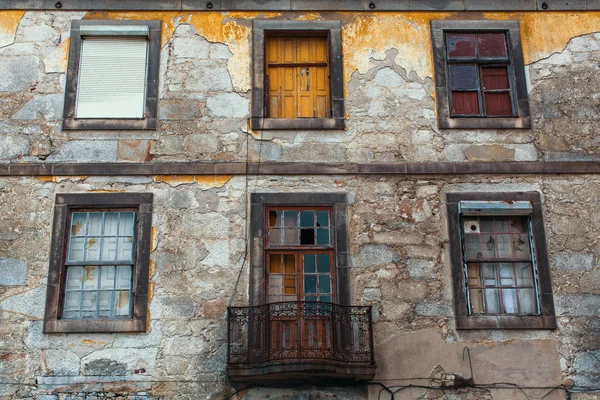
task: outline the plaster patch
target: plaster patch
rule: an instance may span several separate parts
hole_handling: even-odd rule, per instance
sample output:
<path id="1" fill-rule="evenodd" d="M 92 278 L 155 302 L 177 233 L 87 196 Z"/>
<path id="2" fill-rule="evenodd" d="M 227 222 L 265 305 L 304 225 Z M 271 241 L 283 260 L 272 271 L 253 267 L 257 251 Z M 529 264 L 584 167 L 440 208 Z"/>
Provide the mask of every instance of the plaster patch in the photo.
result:
<path id="1" fill-rule="evenodd" d="M 0 11 L 0 48 L 14 43 L 15 35 L 19 24 L 21 19 L 24 15 L 26 11 Z"/>
<path id="2" fill-rule="evenodd" d="M 70 38 L 68 38 L 64 41 L 47 55 L 43 60 L 44 65 L 46 73 L 61 72 L 65 72 L 67 67 L 68 56 L 68 52 L 70 44 Z"/>

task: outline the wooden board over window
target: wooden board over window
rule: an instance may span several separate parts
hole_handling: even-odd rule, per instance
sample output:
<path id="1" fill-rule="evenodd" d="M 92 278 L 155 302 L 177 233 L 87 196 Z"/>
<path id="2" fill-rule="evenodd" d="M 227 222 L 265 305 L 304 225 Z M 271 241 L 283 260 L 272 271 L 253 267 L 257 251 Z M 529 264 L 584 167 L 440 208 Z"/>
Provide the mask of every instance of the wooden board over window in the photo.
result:
<path id="1" fill-rule="evenodd" d="M 265 84 L 267 96 L 268 118 L 323 118 L 330 117 L 328 42 L 327 36 L 266 36 L 266 80 Z"/>

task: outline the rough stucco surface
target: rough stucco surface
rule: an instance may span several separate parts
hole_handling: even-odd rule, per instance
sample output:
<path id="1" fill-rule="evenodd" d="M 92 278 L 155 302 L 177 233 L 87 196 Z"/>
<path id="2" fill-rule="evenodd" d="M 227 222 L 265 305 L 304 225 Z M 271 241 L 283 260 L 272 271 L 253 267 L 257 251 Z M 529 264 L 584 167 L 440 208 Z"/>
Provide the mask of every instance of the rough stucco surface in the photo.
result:
<path id="1" fill-rule="evenodd" d="M 233 391 L 225 379 L 226 305 L 247 305 L 248 269 L 244 267 L 247 191 L 344 192 L 348 194 L 352 302 L 373 305 L 379 380 L 404 385 L 407 381 L 437 386 L 471 374 L 462 350 L 470 348 L 476 384 L 509 381 L 531 386 L 555 386 L 570 380 L 580 387 L 600 386 L 600 266 L 600 220 L 597 209 L 600 180 L 597 176 L 360 177 L 348 176 L 263 177 L 197 176 L 0 178 L 0 398 L 78 398 L 148 397 L 218 399 Z M 451 13 L 375 13 L 365 19 L 354 14 L 164 13 L 0 12 L 0 162 L 15 162 L 269 161 L 374 162 L 397 161 L 525 161 L 598 159 L 600 30 L 598 13 L 486 14 L 471 17 L 521 20 L 533 128 L 529 130 L 438 130 L 436 123 L 429 20 L 459 17 Z M 150 323 L 147 334 L 42 334 L 42 328 L 54 194 L 91 191 L 153 192 L 154 198 Z M 529 191 L 542 191 L 558 323 L 557 331 L 457 331 L 453 325 L 452 296 L 444 194 L 451 191 Z M 346 131 L 249 132 L 250 66 L 250 17 L 342 20 L 347 127 Z M 61 131 L 61 121 L 70 21 L 78 18 L 163 20 L 160 78 L 159 128 L 155 131 Z M 345 399 L 378 398 L 380 387 L 249 389 L 236 398 L 283 400 L 336 398 Z M 520 390 L 464 389 L 450 391 L 409 389 L 405 398 L 442 399 L 525 399 Z M 564 391 L 556 390 L 545 398 L 563 399 Z M 233 286 L 241 269 L 241 279 L 234 295 Z M 527 392 L 541 398 L 548 390 Z M 596 398 L 573 394 L 573 400 Z"/>

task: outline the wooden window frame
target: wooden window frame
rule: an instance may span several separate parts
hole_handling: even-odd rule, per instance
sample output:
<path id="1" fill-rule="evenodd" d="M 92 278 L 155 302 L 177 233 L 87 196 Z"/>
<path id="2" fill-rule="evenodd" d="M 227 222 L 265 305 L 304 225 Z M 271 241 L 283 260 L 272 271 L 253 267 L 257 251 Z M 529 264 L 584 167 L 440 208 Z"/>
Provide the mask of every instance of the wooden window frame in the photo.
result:
<path id="1" fill-rule="evenodd" d="M 431 22 L 436 88 L 437 116 L 439 129 L 503 129 L 518 128 L 529 129 L 531 125 L 521 41 L 519 22 L 514 20 L 504 21 L 490 21 L 486 20 L 462 21 L 435 20 Z M 446 37 L 447 33 L 463 33 L 467 34 L 486 33 L 501 33 L 505 34 L 507 44 L 509 76 L 511 88 L 511 99 L 513 106 L 513 116 L 452 116 L 452 109 L 449 73 L 449 62 L 447 58 Z M 492 66 L 498 62 L 489 64 Z"/>
<path id="2" fill-rule="evenodd" d="M 101 332 L 107 333 L 114 332 L 145 332 L 147 327 L 148 293 L 151 235 L 152 203 L 153 197 L 152 193 L 84 193 L 80 194 L 56 194 L 50 255 L 44 326 L 44 333 Z M 131 318 L 95 319 L 61 319 L 65 289 L 66 269 L 66 250 L 69 233 L 70 216 L 73 211 L 84 210 L 93 210 L 104 211 L 116 209 L 120 210 L 133 209 L 136 213 L 135 236 L 135 257 L 132 275 L 133 282 L 132 311 Z"/>
<path id="3" fill-rule="evenodd" d="M 158 91 L 161 30 L 161 21 L 105 20 L 77 20 L 72 22 L 66 85 L 65 92 L 62 130 L 152 130 L 157 129 Z M 79 28 L 84 25 L 127 26 L 145 26 L 149 27 L 148 46 L 148 55 L 146 81 L 146 90 L 144 110 L 144 117 L 140 119 L 106 118 L 76 118 L 76 111 L 77 91 L 79 76 L 82 42 L 83 38 Z M 117 39 L 121 36 L 113 36 Z"/>
<path id="4" fill-rule="evenodd" d="M 337 21 L 291 21 L 253 20 L 253 35 L 252 39 L 253 53 L 252 111 L 251 122 L 251 128 L 257 130 L 343 130 L 345 117 L 344 108 L 342 65 L 341 30 L 341 23 Z M 270 34 L 292 34 L 296 33 L 306 35 L 328 35 L 330 102 L 331 118 L 269 118 L 265 104 L 265 74 L 266 70 L 265 61 L 265 37 Z"/>
<path id="5" fill-rule="evenodd" d="M 266 252 L 299 252 L 315 250 L 333 251 L 333 266 L 331 276 L 332 293 L 333 295 L 332 302 L 344 305 L 350 305 L 348 258 L 348 234 L 347 201 L 345 193 L 253 193 L 251 197 L 250 254 L 250 282 L 249 305 L 253 306 L 265 304 L 267 297 L 266 283 L 267 267 Z M 331 243 L 330 247 L 316 246 L 267 247 L 265 238 L 266 234 L 266 209 L 271 207 L 294 208 L 310 208 L 329 207 L 331 211 L 330 231 Z"/>
<path id="6" fill-rule="evenodd" d="M 486 193 L 468 192 L 466 193 L 446 193 L 449 242 L 450 246 L 450 256 L 453 284 L 456 329 L 556 329 L 556 323 L 551 278 L 543 218 L 543 213 L 540 192 Z M 528 201 L 532 204 L 531 225 L 536 262 L 536 268 L 538 279 L 537 295 L 539 296 L 540 304 L 539 315 L 518 315 L 514 314 L 496 315 L 469 315 L 468 310 L 463 255 L 459 208 L 459 201 L 504 201 L 508 202 L 521 201 Z M 507 210 L 506 214 L 499 214 L 509 216 L 511 212 Z"/>

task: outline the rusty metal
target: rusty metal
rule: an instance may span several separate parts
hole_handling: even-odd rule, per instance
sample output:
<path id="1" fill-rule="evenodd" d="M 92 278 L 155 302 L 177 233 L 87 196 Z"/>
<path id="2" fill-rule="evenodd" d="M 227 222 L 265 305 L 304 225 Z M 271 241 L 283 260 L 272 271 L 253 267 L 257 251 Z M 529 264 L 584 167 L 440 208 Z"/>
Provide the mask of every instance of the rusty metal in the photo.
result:
<path id="1" fill-rule="evenodd" d="M 228 307 L 228 366 L 234 368 L 302 361 L 327 362 L 339 362 L 360 365 L 374 365 L 373 345 L 372 306 L 345 306 L 331 303 L 295 301 L 274 303 L 250 307 Z"/>

